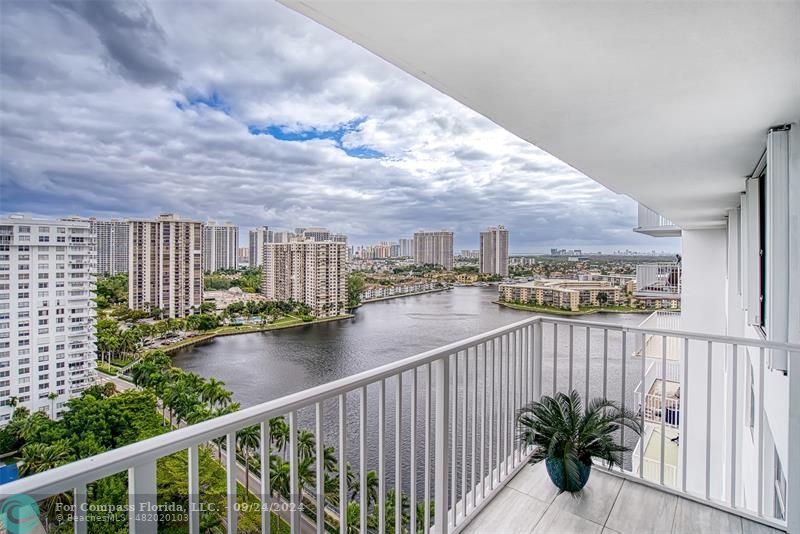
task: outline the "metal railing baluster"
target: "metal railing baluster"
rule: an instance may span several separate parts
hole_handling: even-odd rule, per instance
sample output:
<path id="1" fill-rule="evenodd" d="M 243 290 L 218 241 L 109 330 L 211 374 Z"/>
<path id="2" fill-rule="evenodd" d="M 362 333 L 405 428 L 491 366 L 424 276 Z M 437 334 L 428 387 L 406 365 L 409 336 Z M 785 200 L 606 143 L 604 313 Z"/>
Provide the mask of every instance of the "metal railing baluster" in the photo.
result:
<path id="1" fill-rule="evenodd" d="M 417 517 L 417 444 L 417 397 L 418 393 L 417 378 L 417 369 L 412 369 L 410 373 L 411 384 L 410 413 L 410 468 L 409 483 L 410 489 L 409 493 L 410 509 L 410 529 L 416 533 Z M 366 528 L 362 531 L 366 532 Z"/>
<path id="2" fill-rule="evenodd" d="M 706 401 L 706 438 L 705 443 L 706 447 L 705 462 L 705 497 L 707 501 L 710 496 L 710 483 L 711 461 L 711 410 L 712 378 L 711 374 L 712 364 L 712 342 L 708 340 L 707 355 L 707 388 L 706 392 L 707 396 Z"/>
<path id="3" fill-rule="evenodd" d="M 290 496 L 290 529 L 293 534 L 299 534 L 300 530 L 300 507 L 301 503 L 298 471 L 299 462 L 298 439 L 297 415 L 296 411 L 289 412 L 289 451 L 290 473 L 290 486 L 289 490 Z"/>
<path id="4" fill-rule="evenodd" d="M 737 462 L 737 433 L 741 428 L 737 425 L 738 411 L 738 400 L 740 397 L 738 393 L 738 363 L 739 358 L 738 353 L 738 345 L 734 343 L 732 346 L 731 365 L 732 397 L 730 404 L 731 409 L 730 420 L 731 455 L 728 462 L 730 490 L 730 505 L 733 509 L 737 507 L 736 491 L 737 487 L 737 472 L 736 468 Z"/>
<path id="5" fill-rule="evenodd" d="M 386 478 L 385 455 L 385 437 L 386 415 L 386 403 L 385 380 L 381 379 L 379 383 L 378 418 L 378 479 L 379 483 L 378 508 L 378 528 L 379 534 L 385 534 L 386 528 Z"/>
<path id="6" fill-rule="evenodd" d="M 367 390 L 366 386 L 362 386 L 359 390 L 359 526 L 361 532 L 367 532 L 367 434 Z"/>
<path id="7" fill-rule="evenodd" d="M 339 530 L 340 534 L 348 534 L 347 507 L 348 498 L 347 475 L 347 461 L 346 450 L 347 438 L 346 434 L 347 420 L 347 404 L 346 393 L 341 393 L 338 397 L 339 423 L 338 431 L 339 451 L 338 465 L 339 499 Z"/>
<path id="8" fill-rule="evenodd" d="M 450 394 L 449 357 L 445 356 L 434 362 L 435 378 L 435 429 L 434 446 L 435 450 L 434 471 L 434 497 L 436 505 L 434 510 L 436 534 L 448 534 L 448 490 L 447 471 L 450 463 L 448 456 L 449 449 L 448 444 L 448 431 Z"/>
<path id="9" fill-rule="evenodd" d="M 325 529 L 325 507 L 324 470 L 324 458 L 325 450 L 323 424 L 323 407 L 320 401 L 315 404 L 315 446 L 316 450 L 315 461 L 315 488 L 316 494 L 315 498 L 316 506 L 316 534 L 323 534 Z"/>
<path id="10" fill-rule="evenodd" d="M 237 512 L 236 508 L 237 496 L 237 473 L 236 450 L 236 432 L 226 434 L 226 470 L 227 492 L 227 514 L 226 518 L 229 534 L 235 534 L 237 531 Z"/>
<path id="11" fill-rule="evenodd" d="M 189 523 L 189 533 L 198 534 L 200 529 L 199 518 L 199 464 L 198 459 L 199 449 L 197 445 L 193 445 L 187 449 L 188 473 L 187 487 L 188 491 L 188 503 L 189 509 L 188 513 Z"/>
<path id="12" fill-rule="evenodd" d="M 403 379 L 402 372 L 397 374 L 395 383 L 396 387 L 395 392 L 395 457 L 394 461 L 395 467 L 395 478 L 394 482 L 395 490 L 395 533 L 402 532 L 402 497 L 403 493 L 402 480 L 402 473 L 401 452 L 402 442 L 401 438 L 402 428 L 402 387 Z"/>
<path id="13" fill-rule="evenodd" d="M 76 534 L 86 534 L 88 529 L 86 518 L 87 500 L 87 495 L 86 486 L 84 485 L 73 489 L 73 504 L 74 508 L 73 515 L 73 532 Z M 197 532 L 190 529 L 190 532 Z"/>

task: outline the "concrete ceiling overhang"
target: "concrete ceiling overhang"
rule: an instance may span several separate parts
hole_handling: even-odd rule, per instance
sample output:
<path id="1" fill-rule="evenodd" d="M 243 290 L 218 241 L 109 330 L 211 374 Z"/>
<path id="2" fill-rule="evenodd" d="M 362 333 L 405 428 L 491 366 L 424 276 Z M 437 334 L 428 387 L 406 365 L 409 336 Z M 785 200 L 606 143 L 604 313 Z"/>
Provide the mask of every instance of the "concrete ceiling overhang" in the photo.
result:
<path id="1" fill-rule="evenodd" d="M 616 192 L 628 195 L 687 229 L 720 225 L 728 208 L 736 206 L 745 180 L 763 151 L 768 127 L 800 120 L 800 0 L 729 2 L 720 1 L 676 2 L 616 1 L 612 2 L 528 1 L 394 1 L 278 0 L 344 36 L 494 121 L 499 125 L 548 152 Z"/>

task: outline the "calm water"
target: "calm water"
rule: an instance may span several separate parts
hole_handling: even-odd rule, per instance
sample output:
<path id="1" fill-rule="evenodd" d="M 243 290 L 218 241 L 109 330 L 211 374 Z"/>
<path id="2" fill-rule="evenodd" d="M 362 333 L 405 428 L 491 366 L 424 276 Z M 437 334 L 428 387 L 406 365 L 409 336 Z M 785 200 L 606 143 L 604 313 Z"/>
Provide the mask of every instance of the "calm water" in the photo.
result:
<path id="1" fill-rule="evenodd" d="M 493 303 L 497 296 L 497 288 L 457 287 L 448 291 L 368 303 L 357 310 L 351 319 L 275 331 L 217 338 L 207 344 L 184 350 L 173 355 L 174 364 L 184 370 L 223 380 L 242 406 L 254 405 L 388 363 L 530 317 L 530 313 L 506 308 Z M 643 315 L 596 314 L 587 316 L 587 320 L 638 325 Z M 549 337 L 545 331 L 545 352 Z M 568 338 L 560 333 L 560 340 Z"/>
<path id="2" fill-rule="evenodd" d="M 209 343 L 176 353 L 173 358 L 174 365 L 203 376 L 221 378 L 243 406 L 250 406 L 392 362 L 530 317 L 531 313 L 504 308 L 492 302 L 498 297 L 496 288 L 458 287 L 448 291 L 365 304 L 350 319 L 275 331 L 217 338 Z M 623 355 L 621 333 L 609 332 L 607 358 L 603 351 L 605 339 L 602 329 L 590 329 L 591 347 L 589 365 L 590 397 L 601 395 L 605 383 L 609 398 L 620 399 Z M 388 484 L 393 484 L 395 439 L 395 380 L 386 380 L 385 454 Z M 374 384 L 367 389 L 368 469 L 376 469 L 378 460 L 375 434 L 380 424 L 377 410 L 378 386 Z M 404 410 L 400 437 L 405 489 L 410 478 L 411 422 L 408 415 L 411 390 L 406 375 L 403 386 Z M 583 393 L 586 373 L 586 328 L 574 327 L 572 345 L 574 357 L 573 378 L 576 389 Z M 348 423 L 348 458 L 358 471 L 358 396 L 350 394 L 347 401 Z M 570 327 L 560 326 L 558 330 L 558 386 L 561 391 L 569 384 Z M 553 325 L 543 325 L 543 393 L 552 392 L 554 360 L 553 355 Z M 338 438 L 338 409 L 336 399 L 323 404 L 325 445 L 336 445 Z M 629 358 L 634 339 L 629 335 L 626 362 L 626 406 L 633 406 L 633 390 L 641 373 L 641 360 Z M 643 315 L 597 314 L 584 317 L 589 321 L 634 325 L 643 319 Z M 418 466 L 413 474 L 421 495 L 424 420 L 420 414 L 416 425 Z M 299 412 L 299 426 L 314 429 L 314 414 L 310 409 Z M 461 455 L 461 433 L 464 425 L 458 420 L 457 456 Z M 469 443 L 461 463 L 471 462 Z M 425 391 L 424 377 L 420 373 L 420 392 Z M 424 404 L 421 395 L 418 399 L 420 413 Z M 628 446 L 633 446 L 636 440 L 627 439 Z M 481 376 L 478 391 L 483 391 Z M 466 428 L 473 424 L 470 416 Z M 459 407 L 464 397 L 459 394 Z"/>

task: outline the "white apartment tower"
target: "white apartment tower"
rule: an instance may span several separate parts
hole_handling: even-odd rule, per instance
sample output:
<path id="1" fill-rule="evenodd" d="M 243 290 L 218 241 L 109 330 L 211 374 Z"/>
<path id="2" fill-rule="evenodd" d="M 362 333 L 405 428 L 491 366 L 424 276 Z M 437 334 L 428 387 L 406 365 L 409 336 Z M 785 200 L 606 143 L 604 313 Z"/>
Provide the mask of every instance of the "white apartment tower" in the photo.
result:
<path id="1" fill-rule="evenodd" d="M 288 243 L 270 243 L 265 246 L 266 251 L 263 269 L 262 291 L 269 300 L 287 300 L 292 299 L 304 303 L 310 307 L 316 317 L 326 317 L 338 315 L 345 311 L 347 302 L 347 248 L 345 243 L 329 241 L 313 241 L 308 240 Z"/>
<path id="2" fill-rule="evenodd" d="M 453 232 L 444 230 L 439 231 L 422 231 L 414 233 L 414 260 L 416 264 L 421 265 L 430 264 L 442 266 L 446 270 L 451 270 L 453 266 Z"/>
<path id="3" fill-rule="evenodd" d="M 94 297 L 96 264 L 95 241 L 88 221 L 66 221 L 38 220 L 21 214 L 0 219 L 0 425 L 6 425 L 13 411 L 12 404 L 26 407 L 32 411 L 42 411 L 55 418 L 61 417 L 66 402 L 94 383 L 96 362 Z"/>
<path id="4" fill-rule="evenodd" d="M 203 270 L 209 272 L 214 272 L 220 270 L 237 269 L 237 260 L 239 237 L 239 228 L 231 223 L 219 224 L 213 221 L 209 221 L 204 227 L 203 232 L 204 247 L 203 258 Z"/>
<path id="5" fill-rule="evenodd" d="M 128 242 L 129 236 L 128 222 L 116 219 L 106 220 L 99 220 L 92 218 L 89 220 L 92 233 L 96 236 L 97 258 L 97 273 L 103 275 L 114 275 L 128 272 L 129 254 Z"/>
<path id="6" fill-rule="evenodd" d="M 412 238 L 399 238 L 399 253 L 400 257 L 412 257 L 414 254 L 414 242 Z"/>
<path id="7" fill-rule="evenodd" d="M 500 225 L 496 227 L 490 227 L 480 233 L 479 271 L 483 274 L 488 274 L 508 276 L 508 242 L 509 232 L 504 226 Z"/>
<path id="8" fill-rule="evenodd" d="M 273 242 L 273 232 L 266 226 L 249 230 L 249 264 L 251 268 L 262 266 L 264 261 L 265 244 Z"/>
<path id="9" fill-rule="evenodd" d="M 128 304 L 131 309 L 146 310 L 159 307 L 167 318 L 183 317 L 190 314 L 202 304 L 203 290 L 203 271 L 202 267 L 203 245 L 203 226 L 202 222 L 182 220 L 172 214 L 161 215 L 155 220 L 130 220 L 129 225 L 129 244 L 130 250 Z"/>

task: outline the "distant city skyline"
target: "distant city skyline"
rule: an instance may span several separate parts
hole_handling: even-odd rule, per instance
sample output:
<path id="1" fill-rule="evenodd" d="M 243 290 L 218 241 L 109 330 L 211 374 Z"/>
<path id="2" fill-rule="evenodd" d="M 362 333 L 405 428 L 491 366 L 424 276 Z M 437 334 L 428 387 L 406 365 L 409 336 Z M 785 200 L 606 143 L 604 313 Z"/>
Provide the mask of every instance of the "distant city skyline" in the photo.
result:
<path id="1" fill-rule="evenodd" d="M 500 221 L 513 231 L 510 251 L 545 251 L 554 246 L 573 246 L 592 250 L 678 248 L 678 240 L 658 240 L 633 233 L 636 207 L 632 200 L 609 191 L 572 168 L 350 42 L 275 3 L 243 3 L 234 8 L 204 2 L 188 10 L 179 2 L 109 1 L 85 3 L 4 2 L 0 33 L 4 123 L 0 167 L 0 210 L 53 218 L 76 214 L 101 218 L 151 218 L 160 213 L 177 213 L 188 219 L 230 221 L 242 228 L 238 243 L 244 247 L 248 230 L 255 227 L 323 226 L 348 235 L 352 244 L 367 244 L 409 236 L 423 228 L 447 228 L 455 233 L 455 248 L 477 248 L 479 231 Z M 24 28 L 41 28 L 34 37 Z"/>
<path id="2" fill-rule="evenodd" d="M 680 238 L 657 238 L 645 237 L 645 243 L 637 246 L 621 244 L 611 244 L 601 245 L 581 243 L 554 243 L 547 242 L 527 248 L 516 245 L 516 231 L 509 244 L 509 255 L 549 255 L 552 248 L 565 249 L 580 249 L 583 253 L 590 254 L 602 253 L 609 254 L 628 251 L 633 252 L 675 254 L 680 252 Z M 102 217 L 92 213 L 55 213 L 48 215 L 27 211 L 10 211 L 0 211 L 0 216 L 7 216 L 13 213 L 20 213 L 43 219 L 61 219 L 75 217 L 86 219 L 93 217 L 104 223 L 114 220 L 123 221 L 130 219 L 154 218 L 162 213 L 153 213 L 140 217 L 127 216 L 120 213 Z M 239 227 L 238 247 L 249 247 L 249 231 L 267 227 L 276 234 L 294 233 L 296 229 L 301 228 L 294 224 L 276 225 L 264 225 L 238 224 L 233 221 L 225 221 Z M 482 227 L 473 232 L 454 233 L 454 251 L 469 250 L 479 250 L 480 232 L 486 229 Z M 414 232 L 407 235 L 387 235 L 376 238 L 355 240 L 352 235 L 345 234 L 348 238 L 347 245 L 357 247 L 369 246 L 384 242 L 399 243 L 401 239 L 412 239 Z M 188 217 L 181 213 L 173 213 L 182 219 L 202 221 L 205 225 L 215 220 L 213 216 Z M 307 226 L 325 228 L 337 234 L 337 229 L 321 223 Z M 674 248 L 669 246 L 674 244 Z"/>

